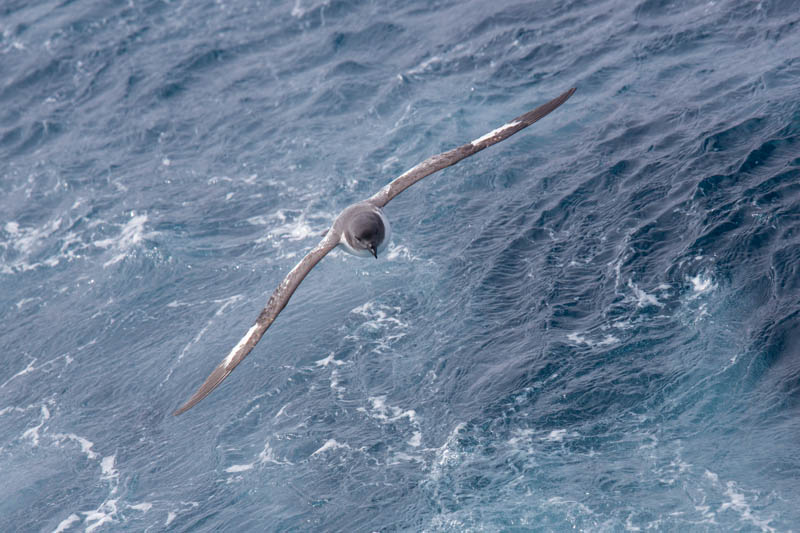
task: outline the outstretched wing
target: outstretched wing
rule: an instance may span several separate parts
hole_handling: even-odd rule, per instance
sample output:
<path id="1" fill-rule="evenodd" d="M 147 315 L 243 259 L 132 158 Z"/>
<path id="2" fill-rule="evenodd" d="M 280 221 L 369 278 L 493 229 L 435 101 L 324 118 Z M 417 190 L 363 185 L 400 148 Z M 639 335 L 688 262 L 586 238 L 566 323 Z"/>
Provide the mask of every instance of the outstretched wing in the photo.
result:
<path id="1" fill-rule="evenodd" d="M 190 399 L 172 414 L 176 416 L 188 410 L 211 393 L 250 352 L 286 305 L 298 286 L 315 265 L 339 243 L 340 235 L 331 228 L 326 234 L 322 241 L 297 264 L 288 274 L 280 285 L 275 289 L 266 306 L 259 315 L 255 323 L 221 363 L 210 375 Z"/>
<path id="2" fill-rule="evenodd" d="M 467 144 L 443 153 L 431 157 L 407 171 L 395 179 L 370 198 L 368 201 L 379 207 L 383 207 L 396 196 L 416 182 L 429 175 L 454 164 L 486 148 L 507 138 L 542 118 L 560 106 L 573 94 L 576 89 L 572 88 L 552 100 L 533 110 L 518 117 L 502 126 Z"/>

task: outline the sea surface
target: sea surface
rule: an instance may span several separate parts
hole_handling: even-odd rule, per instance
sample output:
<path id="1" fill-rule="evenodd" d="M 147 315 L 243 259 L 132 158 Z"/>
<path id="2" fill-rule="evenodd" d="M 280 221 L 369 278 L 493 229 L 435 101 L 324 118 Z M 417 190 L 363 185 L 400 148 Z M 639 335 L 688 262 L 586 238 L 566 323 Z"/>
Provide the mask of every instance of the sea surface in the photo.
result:
<path id="1" fill-rule="evenodd" d="M 231 531 L 454 532 L 601 531 L 800 532 L 800 10 L 795 0 L 635 0 L 499 1 L 208 0 L 48 1 L 4 0 L 0 10 L 0 532 Z M 566 104 L 529 129 L 415 185 L 386 206 L 394 241 L 378 261 L 333 252 L 314 269 L 256 349 L 214 393 L 179 418 L 171 416 L 246 332 L 283 276 L 315 245 L 338 212 L 429 156 L 470 141 L 573 87 L 578 90 Z"/>

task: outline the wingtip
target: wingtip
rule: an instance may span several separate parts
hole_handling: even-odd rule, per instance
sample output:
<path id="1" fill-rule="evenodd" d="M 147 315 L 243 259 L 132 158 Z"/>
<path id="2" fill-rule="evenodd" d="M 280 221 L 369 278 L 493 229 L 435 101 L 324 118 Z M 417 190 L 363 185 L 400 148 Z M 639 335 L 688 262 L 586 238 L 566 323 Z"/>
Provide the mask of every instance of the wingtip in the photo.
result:
<path id="1" fill-rule="evenodd" d="M 563 101 L 565 101 L 571 97 L 575 92 L 577 89 L 576 87 L 572 87 L 563 93 L 558 99 L 562 99 L 563 97 Z"/>
<path id="2" fill-rule="evenodd" d="M 188 402 L 187 402 L 179 408 L 174 411 L 173 410 L 172 416 L 178 416 L 186 411 L 193 406 L 188 404 L 190 403 Z"/>
<path id="3" fill-rule="evenodd" d="M 190 409 L 192 407 L 197 403 L 199 402 L 199 398 L 197 401 L 193 401 L 194 399 L 195 398 L 190 399 L 190 400 L 174 411 L 173 410 L 172 416 L 178 416 L 183 413 Z"/>
<path id="4" fill-rule="evenodd" d="M 190 409 L 206 397 L 228 376 L 235 365 L 231 367 L 226 366 L 223 361 L 223 364 L 219 365 L 209 376 L 190 399 L 182 406 L 173 412 L 173 416 L 177 416 Z"/>

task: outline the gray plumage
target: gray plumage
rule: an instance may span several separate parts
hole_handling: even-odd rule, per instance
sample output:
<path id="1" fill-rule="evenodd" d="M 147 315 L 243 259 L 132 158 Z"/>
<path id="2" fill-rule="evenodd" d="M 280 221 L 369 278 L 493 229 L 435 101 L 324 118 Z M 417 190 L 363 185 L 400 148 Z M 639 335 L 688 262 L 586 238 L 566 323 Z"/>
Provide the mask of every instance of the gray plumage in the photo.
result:
<path id="1" fill-rule="evenodd" d="M 453 164 L 507 138 L 544 117 L 565 102 L 575 92 L 573 88 L 556 98 L 471 142 L 448 151 L 431 157 L 402 174 L 365 201 L 353 204 L 342 211 L 319 244 L 310 251 L 289 273 L 273 293 L 252 327 L 186 403 L 172 414 L 179 415 L 192 407 L 213 391 L 250 352 L 286 305 L 294 292 L 305 277 L 320 260 L 341 243 L 347 251 L 356 255 L 376 257 L 387 245 L 392 233 L 389 222 L 382 209 L 390 200 L 421 179 Z"/>
<path id="2" fill-rule="evenodd" d="M 383 250 L 387 245 L 391 235 L 391 231 L 388 219 L 380 208 L 369 202 L 361 202 L 350 206 L 336 219 L 339 223 L 338 229 L 342 235 L 342 243 L 347 251 L 355 255 L 362 256 L 373 255 L 377 260 L 377 253 Z"/>

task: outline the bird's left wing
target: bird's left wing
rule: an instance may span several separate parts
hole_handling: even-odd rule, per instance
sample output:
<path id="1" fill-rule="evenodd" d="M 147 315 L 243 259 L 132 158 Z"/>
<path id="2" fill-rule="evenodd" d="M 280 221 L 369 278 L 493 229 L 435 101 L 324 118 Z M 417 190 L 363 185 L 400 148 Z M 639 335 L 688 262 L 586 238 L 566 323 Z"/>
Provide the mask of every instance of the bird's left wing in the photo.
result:
<path id="1" fill-rule="evenodd" d="M 432 156 L 412 168 L 393 180 L 367 201 L 379 207 L 383 207 L 393 198 L 418 181 L 427 176 L 454 164 L 494 144 L 504 140 L 542 118 L 560 106 L 575 92 L 576 88 L 571 88 L 556 98 L 520 116 L 498 128 L 469 143 L 440 154 Z"/>
<path id="2" fill-rule="evenodd" d="M 286 305 L 294 292 L 309 272 L 319 261 L 339 244 L 340 235 L 337 231 L 331 228 L 320 243 L 299 262 L 288 274 L 280 285 L 275 289 L 266 306 L 259 315 L 255 323 L 221 363 L 209 376 L 196 392 L 185 404 L 175 411 L 172 415 L 178 415 L 188 410 L 211 393 L 250 352 Z"/>

